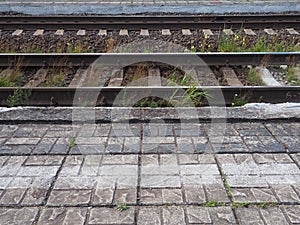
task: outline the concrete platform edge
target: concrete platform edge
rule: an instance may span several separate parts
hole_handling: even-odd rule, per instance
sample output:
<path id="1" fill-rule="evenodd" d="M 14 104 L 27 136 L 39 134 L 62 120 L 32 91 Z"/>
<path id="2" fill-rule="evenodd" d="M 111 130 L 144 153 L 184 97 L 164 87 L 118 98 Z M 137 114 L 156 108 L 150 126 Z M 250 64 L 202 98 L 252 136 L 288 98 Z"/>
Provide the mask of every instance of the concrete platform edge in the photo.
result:
<path id="1" fill-rule="evenodd" d="M 0 108 L 0 123 L 11 122 L 43 122 L 58 123 L 62 122 L 66 123 L 79 122 L 93 122 L 95 121 L 104 122 L 149 121 L 161 120 L 172 121 L 178 120 L 183 121 L 212 120 L 212 119 L 225 121 L 230 120 L 238 120 L 236 121 L 249 120 L 300 120 L 300 103 L 269 104 L 259 103 L 251 103 L 241 107 L 213 107 L 191 108 L 140 108 L 108 107 L 100 107 L 92 108 L 84 107 L 80 108 L 66 107 L 24 107 Z"/>
<path id="2" fill-rule="evenodd" d="M 285 4 L 272 4 L 268 5 L 264 4 L 224 4 L 220 5 L 186 4 L 180 4 L 176 5 L 170 4 L 149 4 L 141 5 L 113 3 L 111 4 L 98 4 L 88 3 L 84 4 L 80 3 L 51 3 L 47 2 L 43 3 L 21 3 L 5 2 L 0 4 L 0 12 L 13 12 L 34 15 L 78 14 L 101 14 L 105 15 L 128 14 L 151 13 L 199 14 L 214 14 L 237 13 L 265 13 L 300 12 L 300 4 L 289 3 Z"/>

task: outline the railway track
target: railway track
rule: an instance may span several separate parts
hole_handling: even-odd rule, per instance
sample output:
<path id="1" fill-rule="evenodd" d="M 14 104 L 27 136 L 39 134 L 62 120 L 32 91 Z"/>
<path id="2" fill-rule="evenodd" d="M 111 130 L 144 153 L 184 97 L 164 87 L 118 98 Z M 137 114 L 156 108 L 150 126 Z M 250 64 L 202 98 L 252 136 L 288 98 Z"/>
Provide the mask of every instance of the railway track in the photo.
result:
<path id="1" fill-rule="evenodd" d="M 229 105 L 234 102 L 236 96 L 245 97 L 247 102 L 268 102 L 272 103 L 285 102 L 300 102 L 300 86 L 282 86 L 270 77 L 266 77 L 266 86 L 243 86 L 234 70 L 234 66 L 245 66 L 255 68 L 256 72 L 262 71 L 261 76 L 265 76 L 268 66 L 293 66 L 299 63 L 300 52 L 283 53 L 143 53 L 127 53 L 85 54 L 0 54 L 0 66 L 2 70 L 0 77 L 11 74 L 15 74 L 15 68 L 19 68 L 19 72 L 29 70 L 34 71 L 32 78 L 26 82 L 21 89 L 23 94 L 31 92 L 27 99 L 21 99 L 17 104 L 22 105 L 57 106 L 73 106 L 77 93 L 84 93 L 88 96 L 96 96 L 92 106 L 112 106 L 117 95 L 125 91 L 128 99 L 145 94 L 152 97 L 159 96 L 170 97 L 180 89 L 188 92 L 191 87 L 204 92 L 213 99 L 214 105 L 220 105 L 224 102 L 216 100 L 221 92 L 224 97 L 225 104 Z M 49 71 L 59 71 L 60 68 L 72 68 L 74 72 L 68 83 L 65 87 L 42 87 L 48 77 L 53 77 L 57 75 Z M 188 85 L 178 80 L 179 84 L 167 84 L 175 67 L 178 77 L 182 78 L 189 74 L 184 72 L 193 70 L 196 75 L 196 84 L 192 82 Z M 20 89 L 19 87 L 1 87 L 0 92 L 1 106 L 8 105 L 9 96 L 14 96 L 14 92 Z M 211 66 L 217 66 L 223 74 L 228 86 L 221 86 L 215 74 L 210 70 Z M 146 72 L 140 71 L 134 75 L 126 83 L 128 68 L 146 66 Z M 167 58 L 173 64 L 168 75 L 162 75 L 162 67 Z M 140 81 L 136 83 L 131 79 L 137 74 Z M 207 100 L 200 105 L 208 105 Z M 140 76 L 142 72 L 147 75 Z M 137 62 L 133 65 L 132 62 Z"/>
<path id="2" fill-rule="evenodd" d="M 121 28 L 126 29 L 156 29 L 160 28 L 177 29 L 222 29 L 227 28 L 240 29 L 241 27 L 253 29 L 272 28 L 291 28 L 300 29 L 300 14 L 269 14 L 259 15 L 255 14 L 249 15 L 240 15 L 187 15 L 147 16 L 143 15 L 127 16 L 103 16 L 95 15 L 89 16 L 85 15 L 57 16 L 26 16 L 22 15 L 10 16 L 0 16 L 0 29 L 3 30 L 24 29 L 29 30 L 43 29 L 48 30 L 55 30 L 59 29 L 70 30 L 86 29 L 86 30 L 109 29 L 117 29 Z"/>

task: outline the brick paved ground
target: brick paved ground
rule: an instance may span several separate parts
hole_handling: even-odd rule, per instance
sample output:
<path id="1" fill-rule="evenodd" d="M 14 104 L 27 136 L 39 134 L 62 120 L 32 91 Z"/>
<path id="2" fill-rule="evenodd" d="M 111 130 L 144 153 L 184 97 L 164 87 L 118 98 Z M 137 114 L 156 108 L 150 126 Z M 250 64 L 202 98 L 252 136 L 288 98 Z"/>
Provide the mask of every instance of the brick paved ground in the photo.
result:
<path id="1" fill-rule="evenodd" d="M 185 124 L 185 128 L 177 123 L 169 123 L 161 125 L 142 123 L 130 125 L 131 130 L 122 130 L 123 124 L 72 125 L 62 124 L 0 124 L 0 224 L 171 224 L 300 224 L 300 123 L 294 122 L 277 123 L 268 121 L 264 123 L 259 122 L 229 123 L 227 127 L 222 144 L 211 140 L 208 123 L 192 124 Z M 130 208 L 121 212 L 116 209 L 119 203 L 126 203 Z"/>

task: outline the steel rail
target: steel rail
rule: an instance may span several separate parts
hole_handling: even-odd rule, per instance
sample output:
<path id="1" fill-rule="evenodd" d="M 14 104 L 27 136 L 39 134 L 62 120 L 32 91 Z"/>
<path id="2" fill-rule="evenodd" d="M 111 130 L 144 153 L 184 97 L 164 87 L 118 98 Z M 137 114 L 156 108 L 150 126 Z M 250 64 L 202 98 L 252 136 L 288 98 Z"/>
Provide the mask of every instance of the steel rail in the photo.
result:
<path id="1" fill-rule="evenodd" d="M 76 93 L 81 93 L 83 94 L 78 96 L 96 96 L 97 101 L 87 106 L 122 106 L 120 105 L 115 105 L 114 101 L 116 97 L 125 87 L 89 87 L 67 88 L 46 88 L 40 87 L 38 88 L 21 88 L 22 90 L 31 90 L 31 95 L 27 102 L 24 102 L 20 105 L 43 106 L 82 106 L 79 101 L 76 105 L 77 100 L 75 100 Z M 222 92 L 226 105 L 230 105 L 233 101 L 235 94 L 248 97 L 248 102 L 264 102 L 271 103 L 294 102 L 300 102 L 300 87 L 267 87 L 261 86 L 253 87 L 246 86 L 242 87 L 208 86 L 206 87 L 198 87 L 198 88 L 207 92 L 212 98 L 209 103 L 212 106 L 222 106 L 224 103 L 221 98 L 214 98 L 214 96 L 220 96 L 219 93 Z M 145 92 L 149 96 L 170 96 L 180 88 L 185 90 L 189 87 L 126 87 L 126 92 L 127 96 L 145 96 Z M 7 106 L 6 100 L 10 94 L 11 96 L 17 88 L 0 88 L 0 106 Z"/>
<path id="2" fill-rule="evenodd" d="M 262 65 L 295 65 L 300 63 L 300 52 L 249 52 L 221 53 L 217 52 L 215 53 L 22 53 L 0 54 L 0 67 L 11 67 L 16 65 L 24 67 L 70 66 L 88 66 L 92 64 L 100 66 L 115 66 L 122 67 L 130 65 L 132 61 L 139 62 L 149 62 L 149 61 L 157 63 L 164 62 L 165 60 L 172 61 L 174 66 L 202 65 L 219 66 Z"/>
<path id="3" fill-rule="evenodd" d="M 111 29 L 120 29 L 124 28 L 134 30 L 145 28 L 146 29 L 155 29 L 155 30 L 163 28 L 174 29 L 179 29 L 183 28 L 190 29 L 204 29 L 202 28 L 217 29 L 232 28 L 236 29 L 245 28 L 259 29 L 264 28 L 291 28 L 300 29 L 300 14 L 273 14 L 255 15 L 257 14 L 247 15 L 240 14 L 238 15 L 192 15 L 144 16 L 139 15 L 129 16 L 110 16 L 88 15 L 51 16 L 23 16 L 25 15 L 10 16 L 4 15 L 0 16 L 0 30 L 7 30 L 21 29 L 32 30 L 38 29 L 53 30 L 59 29 L 72 30 L 84 29 L 88 30 Z"/>

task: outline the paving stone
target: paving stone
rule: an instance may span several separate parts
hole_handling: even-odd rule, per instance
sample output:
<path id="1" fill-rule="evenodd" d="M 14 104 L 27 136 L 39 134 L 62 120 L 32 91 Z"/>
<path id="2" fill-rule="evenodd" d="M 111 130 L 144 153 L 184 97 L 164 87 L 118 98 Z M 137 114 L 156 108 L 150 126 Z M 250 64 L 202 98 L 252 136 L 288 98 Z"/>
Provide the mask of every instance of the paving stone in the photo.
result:
<path id="1" fill-rule="evenodd" d="M 0 156 L 0 167 L 2 167 L 9 158 L 9 156 Z"/>
<path id="2" fill-rule="evenodd" d="M 88 155 L 103 154 L 105 151 L 105 145 L 103 144 L 99 145 L 77 145 L 70 149 L 70 154 L 77 154 Z"/>
<path id="3" fill-rule="evenodd" d="M 80 173 L 80 175 L 87 176 L 97 176 L 98 174 L 100 165 L 102 160 L 102 156 L 96 155 L 87 155 L 86 157 L 85 155 L 84 161 L 81 168 Z"/>
<path id="4" fill-rule="evenodd" d="M 214 224 L 232 224 L 236 224 L 235 218 L 232 211 L 230 207 L 214 207 L 209 209 L 210 213 L 213 223 Z"/>
<path id="5" fill-rule="evenodd" d="M 143 208 L 145 207 L 141 208 L 140 207 L 138 214 L 137 224 L 142 225 L 160 225 L 162 224 L 161 217 L 161 212 L 160 208 L 155 207 L 151 207 Z"/>
<path id="6" fill-rule="evenodd" d="M 102 165 L 107 165 L 114 164 L 118 165 L 119 164 L 137 164 L 138 162 L 138 156 L 136 155 L 105 155 L 103 156 Z"/>
<path id="7" fill-rule="evenodd" d="M 300 164 L 300 153 L 296 153 L 298 154 L 291 154 L 292 159 L 296 161 L 299 166 Z"/>
<path id="8" fill-rule="evenodd" d="M 250 188 L 232 188 L 230 191 L 232 195 L 233 201 L 236 202 L 246 202 L 255 203 L 256 201 L 256 199 L 253 193 Z"/>
<path id="9" fill-rule="evenodd" d="M 103 224 L 107 225 L 116 224 L 133 224 L 134 222 L 134 209 L 135 208 L 131 207 L 130 208 L 124 211 L 120 212 L 114 208 L 92 208 L 90 211 L 90 215 L 89 219 L 88 224 Z"/>
<path id="10" fill-rule="evenodd" d="M 36 145 L 40 140 L 40 138 L 22 138 L 12 137 L 11 139 L 10 137 L 6 143 L 6 144 L 10 145 L 8 144 L 15 145 Z"/>
<path id="11" fill-rule="evenodd" d="M 68 176 L 66 177 L 58 177 L 55 183 L 54 189 L 91 189 L 95 186 L 96 182 L 96 181 L 95 177 L 80 176 L 76 176 L 72 177 L 73 176 Z"/>
<path id="12" fill-rule="evenodd" d="M 157 154 L 155 155 L 141 155 L 141 162 L 142 166 L 149 165 L 158 165 L 159 157 L 159 155 Z"/>
<path id="13" fill-rule="evenodd" d="M 25 196 L 22 201 L 22 205 L 40 205 L 45 201 L 46 197 L 46 196 L 48 189 L 35 187 L 30 187 L 27 191 L 25 195 Z"/>
<path id="14" fill-rule="evenodd" d="M 135 125 L 129 124 L 128 126 L 124 126 L 124 125 L 122 122 L 121 124 L 117 123 L 113 123 L 110 135 L 112 137 L 140 137 L 141 135 L 141 129 L 140 125 Z"/>
<path id="15" fill-rule="evenodd" d="M 244 136 L 243 138 L 245 142 L 245 143 L 251 152 L 266 152 L 267 150 L 264 144 L 259 140 L 257 136 Z"/>
<path id="16" fill-rule="evenodd" d="M 13 135 L 13 137 L 28 137 L 32 131 L 33 129 L 33 127 L 20 126 L 15 132 Z"/>
<path id="17" fill-rule="evenodd" d="M 184 176 L 185 175 L 193 175 L 210 176 L 219 175 L 220 173 L 216 164 L 199 164 L 197 165 L 184 165 L 180 166 L 180 174 Z"/>
<path id="18" fill-rule="evenodd" d="M 100 167 L 100 175 L 111 176 L 133 176 L 137 175 L 137 171 L 138 171 L 137 165 L 104 165 Z"/>
<path id="19" fill-rule="evenodd" d="M 153 144 L 151 143 L 156 143 L 160 144 L 158 143 L 171 144 L 175 142 L 175 141 L 174 137 L 144 137 L 143 142 L 144 143 Z"/>
<path id="20" fill-rule="evenodd" d="M 93 199 L 92 201 L 93 205 L 104 204 L 104 205 L 107 204 L 109 205 L 113 203 L 113 199 L 115 190 L 115 187 L 111 188 L 96 188 L 95 192 L 94 193 Z"/>
<path id="21" fill-rule="evenodd" d="M 108 137 L 109 134 L 111 129 L 111 125 L 109 124 L 100 124 L 98 125 L 97 123 L 93 136 L 98 137 Z"/>
<path id="22" fill-rule="evenodd" d="M 102 175 L 97 177 L 97 182 L 98 188 L 110 188 L 115 186 L 116 185 L 119 187 L 117 188 L 122 188 L 137 187 L 137 175 L 119 175 L 111 176 L 113 175 L 107 176 Z"/>
<path id="23" fill-rule="evenodd" d="M 13 177 L 13 179 L 9 184 L 7 187 L 7 189 L 14 189 L 21 188 L 25 189 L 28 188 L 31 183 L 32 183 L 33 179 L 34 178 L 28 177 Z"/>
<path id="24" fill-rule="evenodd" d="M 181 225 L 186 224 L 185 222 L 185 218 L 183 209 L 179 208 L 171 207 L 167 207 L 169 208 L 163 208 L 163 224 Z"/>
<path id="25" fill-rule="evenodd" d="M 33 152 L 34 154 L 38 154 L 49 153 L 52 147 L 56 141 L 56 138 L 42 138 L 40 142 L 40 143 L 37 144 Z"/>
<path id="26" fill-rule="evenodd" d="M 62 139 L 58 139 L 56 143 L 54 144 L 50 153 L 51 154 L 67 154 L 67 153 L 69 149 L 69 141 L 68 141 L 64 139 L 64 142 Z"/>
<path id="27" fill-rule="evenodd" d="M 199 204 L 207 202 L 206 201 L 206 199 L 204 189 L 202 185 L 196 185 L 192 186 L 184 186 L 185 200 L 186 198 L 187 203 L 195 203 Z"/>
<path id="28" fill-rule="evenodd" d="M 141 187 L 150 188 L 163 188 L 174 187 L 172 188 L 179 187 L 177 188 L 181 187 L 179 176 L 167 176 L 157 175 L 155 176 L 149 175 L 145 176 L 142 176 L 141 179 Z"/>
<path id="29" fill-rule="evenodd" d="M 47 125 L 41 125 L 33 126 L 32 124 L 28 125 L 34 128 L 33 129 L 31 133 L 30 132 L 30 137 L 38 137 L 42 138 L 46 133 L 49 128 Z"/>
<path id="30" fill-rule="evenodd" d="M 213 145 L 215 154 L 216 153 L 237 153 L 242 152 L 249 153 L 249 149 L 248 148 L 245 144 L 246 143 L 230 143 L 228 144 L 222 144 L 221 146 L 215 145 Z"/>
<path id="31" fill-rule="evenodd" d="M 293 186 L 287 185 L 282 184 L 280 185 L 276 185 L 272 186 L 273 189 L 280 202 L 299 203 L 300 201 L 299 196 L 298 198 L 297 194 L 292 187 Z"/>
<path id="32" fill-rule="evenodd" d="M 187 212 L 188 222 L 191 224 L 203 224 L 212 223 L 212 222 L 208 208 L 202 207 L 189 207 L 188 209 L 187 207 Z"/>
<path id="33" fill-rule="evenodd" d="M 75 142 L 77 143 L 75 144 L 82 145 L 100 145 L 105 143 L 106 142 L 106 138 L 104 137 L 105 138 L 99 137 L 76 137 Z"/>
<path id="34" fill-rule="evenodd" d="M 0 145 L 4 144 L 6 142 L 7 138 L 0 138 Z"/>
<path id="35" fill-rule="evenodd" d="M 235 161 L 238 165 L 243 164 L 243 165 L 246 164 L 251 166 L 255 166 L 256 164 L 252 156 L 252 154 L 234 154 L 233 156 L 235 160 Z"/>
<path id="36" fill-rule="evenodd" d="M 136 199 L 137 194 L 136 192 L 136 188 L 119 188 L 115 190 L 114 198 L 113 203 L 116 204 L 121 203 L 119 202 L 124 202 L 128 204 L 136 204 L 137 200 Z"/>
<path id="37" fill-rule="evenodd" d="M 223 185 L 217 184 L 206 184 L 204 187 L 204 188 L 206 192 L 207 197 L 207 201 L 212 201 L 225 202 L 229 202 L 229 198 L 227 196 L 226 191 Z"/>
<path id="38" fill-rule="evenodd" d="M 77 136 L 78 137 L 84 137 L 89 138 L 87 137 L 92 137 L 96 129 L 96 124 L 83 124 L 82 123 L 81 128 L 78 133 Z"/>
<path id="39" fill-rule="evenodd" d="M 265 224 L 261 217 L 260 216 L 259 212 L 257 208 L 244 208 L 240 207 L 236 209 L 236 212 L 237 218 L 240 223 L 240 224 L 251 225 L 263 225 Z"/>
<path id="40" fill-rule="evenodd" d="M 82 165 L 66 165 L 68 166 L 64 166 L 61 170 L 59 176 L 64 177 L 72 176 L 76 176 L 79 175 L 80 170 L 81 166 Z"/>
<path id="41" fill-rule="evenodd" d="M 66 208 L 68 209 L 62 208 L 46 208 L 41 211 L 41 215 L 39 219 L 37 224 L 40 225 L 52 225 L 59 224 L 70 225 L 74 224 L 83 225 L 85 221 L 85 218 L 87 213 L 87 209 L 85 208 Z"/>
<path id="42" fill-rule="evenodd" d="M 286 220 L 284 215 L 282 211 L 278 208 L 273 207 L 273 208 L 260 209 L 260 211 L 262 215 L 264 220 L 265 220 L 267 224 L 280 224 L 285 225 L 283 224 L 288 224 L 287 220 Z"/>
<path id="43" fill-rule="evenodd" d="M 300 224 L 300 219 L 299 214 L 300 216 L 300 206 L 298 205 L 295 205 L 291 206 L 285 206 L 283 207 L 286 214 L 290 222 L 294 224 Z"/>
<path id="44" fill-rule="evenodd" d="M 171 154 L 161 154 L 160 157 L 160 164 L 163 165 L 169 166 L 173 166 L 177 167 L 178 163 L 177 156 L 173 154 L 169 155 Z"/>
<path id="45" fill-rule="evenodd" d="M 201 154 L 199 155 L 198 156 L 198 160 L 200 164 L 215 164 L 216 162 L 213 154 Z"/>
<path id="46" fill-rule="evenodd" d="M 13 225 L 24 224 L 33 224 L 34 221 L 38 213 L 38 208 L 16 208 L 18 209 L 10 208 L 0 208 L 0 220 L 2 225 L 10 225 L 15 224 Z"/>
<path id="47" fill-rule="evenodd" d="M 18 126 L 16 125 L 1 125 L 0 133 L 0 137 L 11 137 L 13 134 L 18 128 Z"/>
<path id="48" fill-rule="evenodd" d="M 90 202 L 91 194 L 91 190 L 53 190 L 51 193 L 47 203 L 47 205 L 52 206 L 72 206 L 85 205 L 89 203 Z"/>
<path id="49" fill-rule="evenodd" d="M 194 153 L 196 152 L 196 150 L 191 138 L 177 138 L 177 142 L 178 152 L 181 153 L 185 154 Z M 186 140 L 188 141 L 185 141 Z"/>
<path id="50" fill-rule="evenodd" d="M 241 136 L 268 136 L 272 135 L 270 133 L 263 124 L 257 123 L 238 123 L 234 124 L 235 129 L 238 131 Z"/>
<path id="51" fill-rule="evenodd" d="M 257 188 L 252 188 L 251 191 L 253 194 L 256 200 L 256 202 L 277 202 L 277 201 L 271 189 Z"/>
<path id="52" fill-rule="evenodd" d="M 212 184 L 222 184 L 221 176 L 217 175 L 212 176 L 210 175 L 203 176 L 197 175 L 190 175 L 186 176 L 182 176 L 181 179 L 181 180 L 184 185 L 195 185 Z"/>
<path id="53" fill-rule="evenodd" d="M 21 167 L 17 174 L 17 176 L 34 177 L 54 177 L 56 174 L 59 168 L 58 166 L 24 166 L 22 167 Z"/>
<path id="54" fill-rule="evenodd" d="M 147 143 L 142 145 L 142 152 L 145 153 L 159 153 L 163 154 L 172 153 L 176 153 L 177 151 L 176 145 L 174 144 L 165 144 L 151 143 L 153 144 Z"/>
<path id="55" fill-rule="evenodd" d="M 235 159 L 233 154 L 219 154 L 217 155 L 216 156 L 217 160 L 221 165 L 224 164 L 232 164 L 236 163 Z"/>
<path id="56" fill-rule="evenodd" d="M 15 155 L 19 155 L 28 154 L 32 153 L 32 152 L 35 147 L 35 145 L 18 145 L 14 146 L 13 154 Z"/>
<path id="57" fill-rule="evenodd" d="M 23 189 L 18 188 L 14 189 L 10 189 L 6 190 L 2 196 L 1 200 L 0 201 L 0 205 L 18 205 L 20 202 L 26 191 L 26 189 Z"/>
<path id="58" fill-rule="evenodd" d="M 161 176 L 168 175 L 179 175 L 179 167 L 176 165 L 146 165 L 141 168 L 141 176 L 154 175 L 163 175 Z"/>
<path id="59" fill-rule="evenodd" d="M 267 153 L 267 151 L 270 152 L 285 152 L 285 148 L 274 138 L 270 136 L 260 136 L 258 137 L 259 139 L 263 144 L 265 147 Z"/>
<path id="60" fill-rule="evenodd" d="M 257 153 L 253 154 L 253 159 L 254 159 L 256 163 L 262 164 L 267 163 L 291 163 L 293 162 L 289 155 L 285 154 L 260 154 Z"/>
<path id="61" fill-rule="evenodd" d="M 281 124 L 273 123 L 271 124 L 266 124 L 266 128 L 275 136 L 288 136 L 289 134 L 289 133 L 286 129 L 285 130 Z"/>
<path id="62" fill-rule="evenodd" d="M 300 142 L 299 138 L 292 136 L 276 136 L 276 139 L 282 144 L 287 147 L 289 152 L 297 153 L 300 152 Z"/>
<path id="63" fill-rule="evenodd" d="M 228 176 L 227 178 L 227 182 L 229 186 L 234 187 L 256 187 L 267 188 L 268 186 L 268 184 L 264 178 L 259 176 L 244 176 L 240 175 L 238 176 Z"/>
<path id="64" fill-rule="evenodd" d="M 163 203 L 171 204 L 176 203 L 181 204 L 179 203 L 183 203 L 183 199 L 181 189 L 162 189 L 162 197 Z"/>
<path id="65" fill-rule="evenodd" d="M 37 165 L 43 166 L 44 164 L 44 166 L 48 165 L 59 166 L 61 165 L 63 158 L 62 156 L 52 156 L 49 155 L 45 156 L 29 156 L 25 162 L 24 165 L 27 166 L 39 166 Z"/>
<path id="66" fill-rule="evenodd" d="M 189 164 L 197 164 L 199 163 L 198 159 L 198 155 L 194 154 L 178 154 L 179 165 L 180 164 L 184 164 L 182 165 Z"/>
<path id="67" fill-rule="evenodd" d="M 141 191 L 140 198 L 140 202 L 144 204 L 162 204 L 163 202 L 162 193 L 162 189 L 142 189 Z"/>

